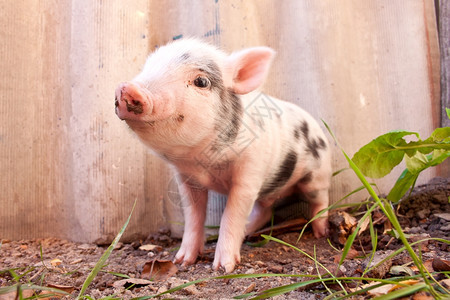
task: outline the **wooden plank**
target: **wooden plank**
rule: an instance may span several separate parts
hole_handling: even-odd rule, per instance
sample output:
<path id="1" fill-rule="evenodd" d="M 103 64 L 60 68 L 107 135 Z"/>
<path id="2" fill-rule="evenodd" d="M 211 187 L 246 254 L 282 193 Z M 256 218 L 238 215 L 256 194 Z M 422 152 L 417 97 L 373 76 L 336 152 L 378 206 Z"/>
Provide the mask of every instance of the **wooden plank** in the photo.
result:
<path id="1" fill-rule="evenodd" d="M 336 1 L 332 0 L 314 1 L 219 1 L 193 0 L 187 5 L 178 1 L 107 1 L 69 0 L 36 2 L 22 1 L 4 3 L 0 12 L 0 38 L 5 46 L 0 48 L 0 89 L 2 99 L 0 137 L 0 186 L 2 190 L 0 216 L 0 236 L 11 239 L 52 236 L 81 241 L 109 242 L 128 215 L 134 200 L 138 198 L 138 205 L 133 218 L 125 234 L 125 239 L 142 238 L 167 221 L 182 223 L 179 204 L 169 200 L 168 187 L 174 184 L 164 162 L 154 158 L 114 114 L 114 89 L 119 82 L 131 79 L 142 67 L 149 51 L 178 37 L 199 36 L 229 51 L 249 46 L 264 45 L 273 47 L 278 53 L 263 91 L 279 98 L 296 103 L 328 122 L 347 151 L 352 154 L 362 145 L 378 135 L 394 129 L 414 130 L 427 137 L 440 121 L 439 105 L 449 106 L 448 1 L 440 1 L 441 61 L 441 94 L 436 81 L 439 75 L 435 15 L 431 1 Z M 334 202 L 361 184 L 350 171 L 333 178 L 331 197 Z M 339 169 L 347 166 L 339 150 L 334 146 L 333 169 Z M 377 184 L 382 192 L 388 191 L 400 170 Z M 436 174 L 434 169 L 419 177 L 423 183 Z M 216 200 L 221 197 L 213 193 L 211 199 Z"/>
<path id="2" fill-rule="evenodd" d="M 442 0 L 439 3 L 439 7 L 438 12 L 439 16 L 438 20 L 439 22 L 439 33 L 441 73 L 440 71 L 441 78 L 440 80 L 441 88 L 441 127 L 450 127 L 450 121 L 446 112 L 446 108 L 450 108 L 450 2 Z M 440 168 L 441 176 L 450 177 L 450 160 L 447 159 Z"/>
<path id="3" fill-rule="evenodd" d="M 49 1 L 41 2 L 18 1 L 3 3 L 0 12 L 1 22 L 0 37 L 3 45 L 0 49 L 0 87 L 1 95 L 0 116 L 1 120 L 0 133 L 0 187 L 1 191 L 0 202 L 0 237 L 14 239 L 50 236 L 65 237 L 67 207 L 65 201 L 66 197 L 70 197 L 71 166 L 70 157 L 70 143 L 67 133 L 70 121 L 70 75 L 68 62 L 70 53 L 70 1 Z"/>
<path id="4" fill-rule="evenodd" d="M 110 241 L 114 236 L 130 212 L 133 202 L 137 199 L 138 203 L 128 228 L 124 235 L 124 240 L 132 238 L 145 238 L 151 230 L 155 231 L 163 221 L 163 208 L 159 190 L 166 187 L 163 182 L 165 171 L 159 163 L 152 164 L 147 157 L 147 151 L 125 124 L 116 117 L 114 107 L 114 90 L 120 82 L 132 79 L 142 67 L 148 54 L 147 28 L 148 18 L 148 2 L 143 0 L 130 3 L 117 0 L 108 2 L 90 1 L 74 1 L 72 11 L 72 50 L 71 54 L 72 74 L 72 104 L 71 137 L 74 161 L 73 174 L 73 189 L 74 195 L 73 212 L 78 226 L 74 227 L 70 237 L 76 240 L 96 240 L 100 243 Z M 149 189 L 153 182 L 158 182 L 159 189 Z"/>

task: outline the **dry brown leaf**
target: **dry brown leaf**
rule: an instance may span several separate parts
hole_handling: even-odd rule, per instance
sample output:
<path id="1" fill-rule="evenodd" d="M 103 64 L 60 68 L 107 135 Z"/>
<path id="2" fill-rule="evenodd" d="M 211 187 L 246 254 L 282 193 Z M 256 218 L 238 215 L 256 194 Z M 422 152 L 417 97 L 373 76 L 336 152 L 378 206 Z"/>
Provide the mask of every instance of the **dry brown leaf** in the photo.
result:
<path id="1" fill-rule="evenodd" d="M 17 290 L 4 294 L 0 294 L 0 300 L 12 300 L 19 299 L 19 295 L 17 294 Z M 22 290 L 22 298 L 28 298 L 34 295 L 34 290 L 26 289 L 24 290 Z"/>
<path id="2" fill-rule="evenodd" d="M 367 291 L 367 294 L 373 296 L 377 296 L 386 295 L 391 289 L 394 285 L 392 284 L 387 284 Z M 361 286 L 361 290 L 362 289 L 375 285 L 379 284 L 379 282 L 372 282 Z"/>
<path id="3" fill-rule="evenodd" d="M 178 269 L 172 261 L 168 260 L 154 260 L 146 263 L 144 265 L 141 275 L 142 278 L 156 281 L 165 280 L 170 277 L 177 273 Z"/>
<path id="4" fill-rule="evenodd" d="M 393 227 L 392 226 L 391 222 L 388 220 L 387 219 L 384 223 L 384 230 L 383 234 L 387 234 L 387 232 L 391 231 Z"/>
<path id="5" fill-rule="evenodd" d="M 435 271 L 432 265 L 433 264 L 433 260 L 429 259 L 431 260 L 428 260 L 424 262 L 423 261 L 423 265 L 427 271 L 431 273 Z M 415 268 L 417 269 L 413 269 L 418 272 L 419 271 L 417 267 Z M 414 265 L 413 267 L 415 267 Z"/>
<path id="6" fill-rule="evenodd" d="M 368 227 L 370 223 L 370 218 L 366 217 L 368 218 L 364 218 L 366 219 L 361 223 L 360 228 L 358 232 L 358 235 L 361 235 Z"/>
<path id="7" fill-rule="evenodd" d="M 70 294 L 71 293 L 74 291 L 74 287 L 72 286 L 61 285 L 53 284 L 48 284 L 47 287 L 52 288 L 54 288 L 65 292 Z"/>
<path id="8" fill-rule="evenodd" d="M 346 241 L 348 236 L 352 233 L 357 224 L 356 219 L 345 211 L 337 211 L 330 215 L 329 218 L 331 237 L 334 242 L 344 245 Z"/>
<path id="9" fill-rule="evenodd" d="M 441 260 L 440 258 L 435 257 L 433 260 L 432 265 L 433 269 L 437 272 L 450 271 L 450 261 L 445 260 Z"/>
<path id="10" fill-rule="evenodd" d="M 353 248 L 352 249 L 351 247 L 346 256 L 346 259 L 353 259 L 359 255 L 359 252 Z M 342 256 L 342 254 L 337 254 L 339 255 L 332 256 L 334 257 L 334 262 L 338 264 Z"/>
<path id="11" fill-rule="evenodd" d="M 411 286 L 416 284 L 422 281 L 416 280 L 411 279 L 409 280 L 400 281 L 399 284 L 394 285 L 389 292 L 394 291 L 398 289 L 404 288 L 405 286 L 403 285 L 407 285 Z"/>
<path id="12" fill-rule="evenodd" d="M 62 292 L 66 292 L 66 293 L 70 294 L 74 291 L 74 287 L 72 286 L 68 286 L 52 284 L 48 284 L 47 287 L 52 288 L 53 288 L 63 291 L 60 293 L 56 291 L 42 290 L 39 294 L 39 299 L 59 299 L 64 297 L 68 295 Z M 49 295 L 46 298 L 45 295 Z"/>

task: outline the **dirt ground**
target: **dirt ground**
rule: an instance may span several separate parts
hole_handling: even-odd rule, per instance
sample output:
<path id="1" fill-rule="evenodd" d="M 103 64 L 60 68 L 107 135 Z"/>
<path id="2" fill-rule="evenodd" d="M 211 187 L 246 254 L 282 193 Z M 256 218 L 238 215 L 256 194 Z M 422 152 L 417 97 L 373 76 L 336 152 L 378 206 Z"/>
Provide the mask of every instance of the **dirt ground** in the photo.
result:
<path id="1" fill-rule="evenodd" d="M 214 254 L 215 242 L 207 242 L 205 254 L 192 266 L 184 267 L 177 265 L 178 270 L 169 265 L 175 273 L 166 279 L 153 281 L 144 281 L 131 287 L 129 282 L 141 278 L 148 279 L 152 261 L 172 260 L 181 241 L 171 238 L 168 230 L 162 229 L 157 233 L 152 235 L 145 241 L 137 241 L 131 244 L 119 244 L 112 253 L 103 271 L 98 274 L 85 294 L 97 298 L 114 295 L 118 298 L 125 299 L 142 296 L 154 295 L 189 281 L 223 275 L 223 271 L 212 271 L 211 266 Z M 63 288 L 72 294 L 66 298 L 76 297 L 84 281 L 107 247 L 90 244 L 80 244 L 54 239 L 42 239 L 40 240 L 2 241 L 0 252 L 0 287 L 12 286 L 16 281 L 8 270 L 15 268 L 15 274 L 25 274 L 19 281 L 23 283 L 31 282 L 41 286 L 54 286 Z M 401 202 L 397 209 L 399 219 L 410 240 L 414 241 L 429 237 L 437 237 L 449 240 L 450 230 L 450 179 L 435 178 L 427 185 L 417 187 L 410 198 Z M 334 218 L 332 225 L 333 248 L 325 238 L 315 239 L 308 230 L 297 244 L 298 232 L 290 232 L 286 229 L 274 234 L 275 237 L 293 245 L 313 256 L 332 272 L 340 276 L 353 276 L 360 277 L 366 265 L 371 246 L 371 240 L 367 230 L 355 241 L 351 259 L 347 259 L 338 270 L 338 261 L 340 257 L 339 233 L 345 226 Z M 318 269 L 313 261 L 290 247 L 274 242 L 270 242 L 261 247 L 255 247 L 244 244 L 241 250 L 241 263 L 232 274 L 317 274 Z M 228 299 L 250 292 L 260 292 L 267 289 L 304 280 L 298 277 L 265 277 L 267 278 L 227 279 L 218 279 L 205 281 L 163 297 L 179 299 Z M 389 230 L 389 224 L 380 212 L 373 212 L 373 218 L 378 234 L 378 250 L 375 257 L 380 258 L 401 247 L 401 243 L 391 235 L 382 233 Z M 426 265 L 437 259 L 450 261 L 450 247 L 446 244 L 434 241 L 421 244 L 421 256 Z M 324 285 L 313 285 L 278 296 L 273 299 L 321 299 L 328 295 Z M 408 254 L 399 254 L 369 275 L 373 277 L 387 278 L 395 275 L 389 274 L 390 267 L 404 265 L 412 267 Z M 0 295 L 0 300 L 16 298 L 15 292 Z M 124 274 L 133 279 L 126 280 L 117 274 Z M 337 290 L 338 286 L 329 285 L 330 290 Z M 371 296 L 364 295 L 357 299 L 367 299 Z M 141 245 L 154 245 L 146 249 Z M 357 283 L 345 287 L 351 289 Z M 358 212 L 353 213 L 358 219 Z M 320 274 L 325 273 L 319 268 Z M 154 264 L 154 270 L 159 266 Z"/>

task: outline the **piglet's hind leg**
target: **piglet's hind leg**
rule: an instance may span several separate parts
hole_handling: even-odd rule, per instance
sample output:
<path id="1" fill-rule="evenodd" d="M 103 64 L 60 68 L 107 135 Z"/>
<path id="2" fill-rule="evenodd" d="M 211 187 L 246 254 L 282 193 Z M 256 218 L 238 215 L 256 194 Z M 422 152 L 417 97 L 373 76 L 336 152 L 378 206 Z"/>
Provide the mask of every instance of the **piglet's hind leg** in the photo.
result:
<path id="1" fill-rule="evenodd" d="M 320 172 L 313 172 L 308 175 L 308 180 L 300 180 L 298 186 L 300 190 L 309 202 L 310 208 L 310 217 L 312 218 L 316 216 L 320 211 L 327 208 L 329 204 L 329 194 L 330 177 L 328 176 L 328 172 L 318 171 Z M 315 237 L 318 238 L 328 235 L 328 213 L 329 212 L 325 211 L 316 219 L 312 222 L 312 226 Z"/>

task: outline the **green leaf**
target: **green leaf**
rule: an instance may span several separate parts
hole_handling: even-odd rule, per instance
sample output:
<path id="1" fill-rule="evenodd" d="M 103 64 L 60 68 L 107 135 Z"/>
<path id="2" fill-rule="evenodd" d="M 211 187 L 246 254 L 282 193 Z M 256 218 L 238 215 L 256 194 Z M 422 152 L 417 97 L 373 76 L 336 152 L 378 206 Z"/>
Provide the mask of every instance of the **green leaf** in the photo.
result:
<path id="1" fill-rule="evenodd" d="M 395 203 L 399 201 L 413 185 L 416 181 L 417 180 L 418 174 L 413 174 L 407 169 L 405 169 L 401 175 L 399 177 L 387 196 L 387 199 Z"/>
<path id="2" fill-rule="evenodd" d="M 442 128 L 438 128 L 434 130 L 430 137 L 431 140 L 435 142 L 439 142 L 450 143 L 450 127 L 444 127 Z"/>
<path id="3" fill-rule="evenodd" d="M 450 109 L 448 108 L 446 108 L 447 115 L 450 120 Z"/>
<path id="4" fill-rule="evenodd" d="M 360 228 L 366 218 L 371 216 L 372 211 L 379 206 L 375 203 L 373 206 L 368 209 L 360 220 L 350 236 L 348 237 L 343 249 L 340 261 L 339 260 L 339 265 L 340 267 L 343 263 L 349 251 L 353 245 L 354 241 L 356 237 L 359 233 Z"/>
<path id="5" fill-rule="evenodd" d="M 406 168 L 413 174 L 415 174 L 420 172 L 426 168 L 429 161 L 426 155 L 420 152 L 416 152 L 415 156 L 410 157 L 406 155 L 405 154 L 405 158 Z"/>
<path id="6" fill-rule="evenodd" d="M 397 180 L 387 197 L 387 199 L 393 202 L 398 202 L 406 193 L 409 189 L 414 187 L 416 181 L 420 173 L 424 170 L 430 167 L 435 166 L 441 163 L 450 156 L 450 151 L 441 149 L 439 150 L 434 150 L 432 154 L 426 155 L 422 154 L 421 152 L 417 152 L 413 157 L 409 157 L 405 154 L 405 159 L 407 168 L 403 172 Z"/>
<path id="7" fill-rule="evenodd" d="M 407 144 L 403 137 L 409 135 L 415 135 L 419 138 L 418 134 L 414 132 L 404 131 L 395 131 L 380 136 L 361 148 L 354 156 L 352 160 L 362 172 L 365 175 L 372 178 L 380 178 L 390 173 L 392 169 L 402 161 Z"/>

